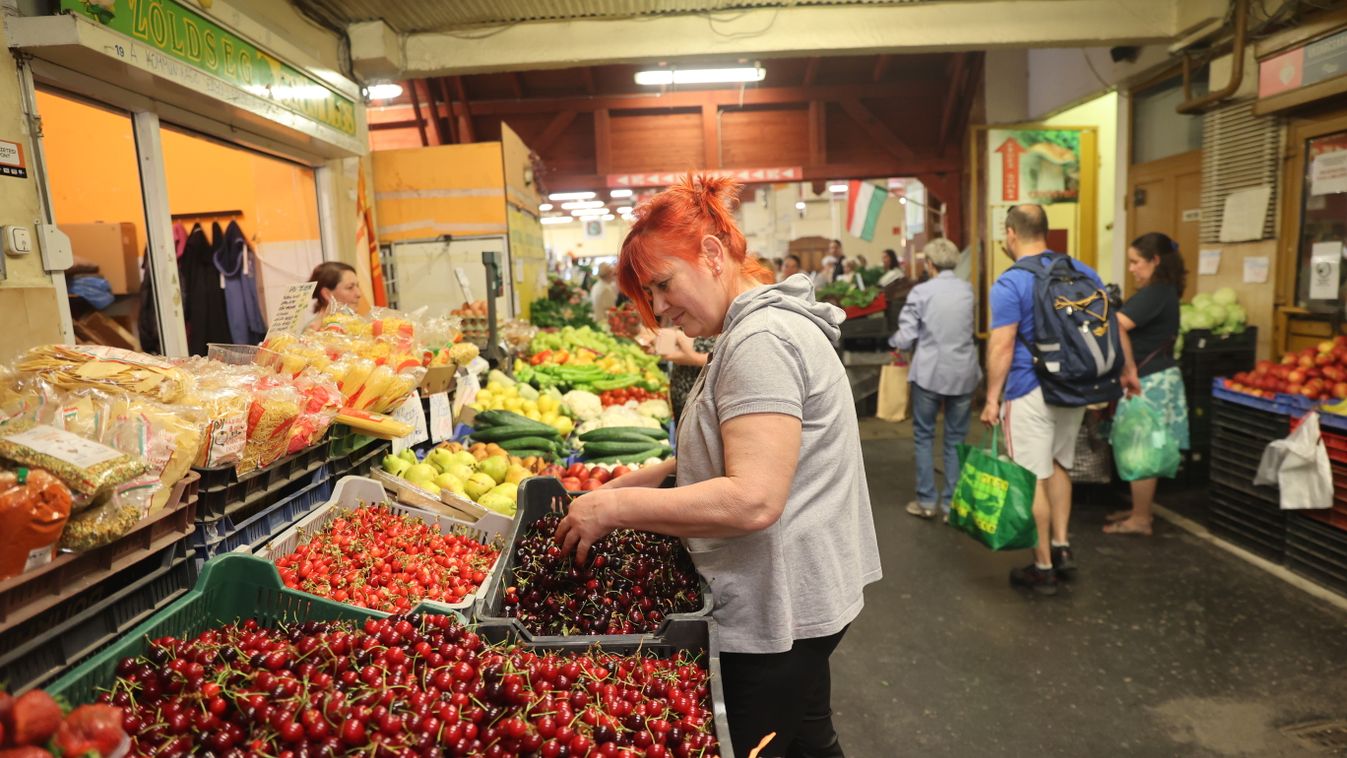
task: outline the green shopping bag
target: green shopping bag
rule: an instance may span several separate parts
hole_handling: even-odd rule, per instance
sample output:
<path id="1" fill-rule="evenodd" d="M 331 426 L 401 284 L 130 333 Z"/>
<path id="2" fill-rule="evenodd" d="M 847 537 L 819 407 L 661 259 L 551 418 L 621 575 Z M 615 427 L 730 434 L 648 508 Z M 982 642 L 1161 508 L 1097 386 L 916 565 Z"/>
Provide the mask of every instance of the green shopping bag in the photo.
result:
<path id="1" fill-rule="evenodd" d="M 1120 402 L 1115 413 L 1110 434 L 1110 442 L 1113 448 L 1115 462 L 1121 479 L 1128 482 L 1159 477 L 1172 478 L 1176 475 L 1181 458 L 1178 442 L 1166 421 L 1162 410 L 1144 396 L 1128 396 Z"/>
<path id="2" fill-rule="evenodd" d="M 999 456 L 997 450 L 1000 431 L 999 425 L 992 430 L 990 444 L 986 449 L 964 444 L 957 446 L 961 466 L 959 479 L 952 500 L 949 524 L 994 550 L 1033 549 L 1038 539 L 1032 511 L 1037 479 L 1032 472 L 1007 458 Z"/>

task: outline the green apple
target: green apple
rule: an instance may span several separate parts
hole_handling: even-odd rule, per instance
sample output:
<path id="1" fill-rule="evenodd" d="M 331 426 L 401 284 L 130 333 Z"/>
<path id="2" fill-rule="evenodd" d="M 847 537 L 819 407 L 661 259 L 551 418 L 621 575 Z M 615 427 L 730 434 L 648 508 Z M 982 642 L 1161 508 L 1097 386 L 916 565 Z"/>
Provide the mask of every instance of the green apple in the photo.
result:
<path id="1" fill-rule="evenodd" d="M 496 486 L 496 483 L 490 476 L 483 472 L 475 472 L 464 484 L 464 490 L 467 495 L 475 501 Z"/>
<path id="2" fill-rule="evenodd" d="M 491 477 L 495 484 L 504 483 L 510 463 L 507 457 L 500 455 L 494 455 L 484 459 L 478 464 L 478 469 Z"/>
<path id="3" fill-rule="evenodd" d="M 406 470 L 410 468 L 412 464 L 399 457 L 390 454 L 384 457 L 382 463 L 382 467 L 387 473 L 400 477 L 404 475 Z"/>
<path id="4" fill-rule="evenodd" d="M 508 517 L 514 517 L 517 507 L 515 502 L 509 498 L 503 495 L 492 493 L 486 493 L 477 503 L 491 511 L 499 513 Z"/>
<path id="5" fill-rule="evenodd" d="M 441 473 L 434 481 L 441 489 L 445 489 L 457 493 L 464 493 L 464 484 L 462 480 L 448 473 Z"/>
<path id="6" fill-rule="evenodd" d="M 417 484 L 423 482 L 432 483 L 439 473 L 433 466 L 425 463 L 419 463 L 409 467 L 403 476 L 407 481 Z"/>

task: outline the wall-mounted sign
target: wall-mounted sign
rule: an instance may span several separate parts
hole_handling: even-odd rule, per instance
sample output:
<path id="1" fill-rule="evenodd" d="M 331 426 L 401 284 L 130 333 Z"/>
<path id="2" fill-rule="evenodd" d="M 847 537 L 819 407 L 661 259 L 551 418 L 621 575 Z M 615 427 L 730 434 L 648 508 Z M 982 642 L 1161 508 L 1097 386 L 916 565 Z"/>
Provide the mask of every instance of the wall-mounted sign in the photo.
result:
<path id="1" fill-rule="evenodd" d="M 714 177 L 727 177 L 743 183 L 754 183 L 799 181 L 803 179 L 803 168 L 798 167 L 787 167 L 730 169 L 698 171 L 696 173 Z M 640 173 L 613 174 L 606 177 L 606 186 L 619 188 L 632 187 L 662 187 L 671 185 L 683 178 L 687 172 L 646 172 Z"/>
<path id="2" fill-rule="evenodd" d="M 1259 62 L 1259 78 L 1258 97 L 1263 98 L 1294 90 L 1347 74 L 1347 30 L 1294 49 L 1288 50 Z"/>
<path id="3" fill-rule="evenodd" d="M 1073 203 L 1078 201 L 1080 190 L 1080 131 L 1066 129 L 988 129 L 988 178 L 989 202 L 1001 204 L 1034 203 L 1046 205 L 1056 203 Z"/>
<path id="4" fill-rule="evenodd" d="M 285 63 L 177 0 L 60 0 L 60 10 L 85 17 L 256 96 L 270 101 L 306 118 L 352 136 L 357 134 L 356 102 L 338 93 L 319 80 Z"/>
<path id="5" fill-rule="evenodd" d="M 26 178 L 27 174 L 22 145 L 15 142 L 0 140 L 0 176 L 6 176 L 20 178 Z"/>

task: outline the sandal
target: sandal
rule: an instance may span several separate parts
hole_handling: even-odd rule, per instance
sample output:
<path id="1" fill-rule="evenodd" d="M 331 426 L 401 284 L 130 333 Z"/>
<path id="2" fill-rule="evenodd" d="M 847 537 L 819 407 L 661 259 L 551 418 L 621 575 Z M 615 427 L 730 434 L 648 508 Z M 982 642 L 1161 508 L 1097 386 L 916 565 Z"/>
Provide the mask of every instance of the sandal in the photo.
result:
<path id="1" fill-rule="evenodd" d="M 1133 512 L 1130 510 L 1122 510 L 1111 513 L 1106 516 L 1106 521 L 1109 523 L 1113 523 L 1127 520 L 1131 518 Z"/>
<path id="2" fill-rule="evenodd" d="M 1151 524 L 1139 525 L 1129 520 L 1121 520 L 1109 524 L 1104 527 L 1102 531 L 1106 534 L 1121 535 L 1131 535 L 1152 536 L 1152 529 Z"/>

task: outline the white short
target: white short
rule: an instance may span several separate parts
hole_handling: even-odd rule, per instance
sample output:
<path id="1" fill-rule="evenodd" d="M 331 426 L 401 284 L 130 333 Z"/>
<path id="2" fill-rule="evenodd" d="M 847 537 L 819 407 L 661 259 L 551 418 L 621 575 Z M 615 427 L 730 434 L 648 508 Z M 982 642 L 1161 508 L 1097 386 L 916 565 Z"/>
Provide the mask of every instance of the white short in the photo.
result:
<path id="1" fill-rule="evenodd" d="M 1053 473 L 1053 460 L 1069 471 L 1073 465 L 1076 439 L 1083 419 L 1085 409 L 1046 405 L 1039 387 L 1029 394 L 1003 404 L 1002 415 L 1007 454 L 1017 463 L 1033 472 L 1041 480 L 1049 478 Z"/>

